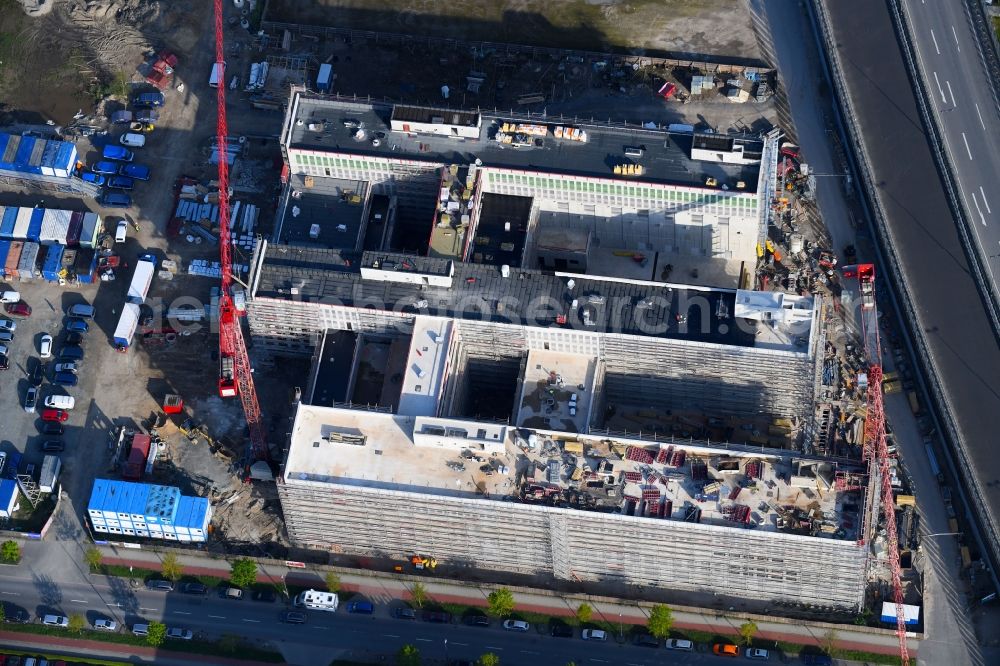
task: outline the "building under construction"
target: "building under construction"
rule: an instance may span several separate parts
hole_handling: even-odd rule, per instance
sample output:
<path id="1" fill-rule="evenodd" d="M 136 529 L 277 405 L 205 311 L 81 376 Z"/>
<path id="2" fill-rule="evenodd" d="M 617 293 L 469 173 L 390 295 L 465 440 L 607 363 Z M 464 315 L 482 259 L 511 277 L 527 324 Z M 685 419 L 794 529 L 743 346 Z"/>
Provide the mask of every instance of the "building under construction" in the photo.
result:
<path id="1" fill-rule="evenodd" d="M 763 137 L 703 137 L 684 129 L 631 129 L 528 122 L 450 110 L 354 104 L 294 92 L 282 136 L 287 168 L 280 221 L 271 241 L 257 244 L 249 280 L 249 322 L 258 353 L 312 355 L 312 372 L 303 384 L 278 488 L 290 538 L 299 546 L 398 559 L 420 552 L 452 565 L 586 581 L 610 581 L 858 610 L 865 596 L 867 548 L 859 543 L 873 528 L 858 468 L 809 454 L 825 341 L 821 298 L 746 290 L 775 189 L 776 133 Z"/>

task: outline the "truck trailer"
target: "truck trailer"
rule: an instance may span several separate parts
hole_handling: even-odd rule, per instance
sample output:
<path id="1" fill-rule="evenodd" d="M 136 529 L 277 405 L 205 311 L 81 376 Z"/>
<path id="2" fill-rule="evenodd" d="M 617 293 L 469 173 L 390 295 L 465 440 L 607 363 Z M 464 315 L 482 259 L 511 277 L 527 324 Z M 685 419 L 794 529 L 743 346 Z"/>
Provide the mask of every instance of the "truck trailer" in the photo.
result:
<path id="1" fill-rule="evenodd" d="M 129 287 L 127 295 L 127 302 L 139 305 L 143 304 L 147 296 L 156 267 L 156 259 L 151 255 L 146 254 L 141 256 L 136 266 L 132 281 Z"/>
<path id="2" fill-rule="evenodd" d="M 137 433 L 133 436 L 129 455 L 122 473 L 122 478 L 130 480 L 140 480 L 146 467 L 146 462 L 150 451 L 151 439 L 148 435 Z"/>
<path id="3" fill-rule="evenodd" d="M 123 310 L 113 335 L 113 341 L 114 345 L 118 351 L 123 352 L 127 351 L 130 345 L 139 321 L 140 315 L 140 309 L 139 305 L 132 303 L 125 303 Z"/>

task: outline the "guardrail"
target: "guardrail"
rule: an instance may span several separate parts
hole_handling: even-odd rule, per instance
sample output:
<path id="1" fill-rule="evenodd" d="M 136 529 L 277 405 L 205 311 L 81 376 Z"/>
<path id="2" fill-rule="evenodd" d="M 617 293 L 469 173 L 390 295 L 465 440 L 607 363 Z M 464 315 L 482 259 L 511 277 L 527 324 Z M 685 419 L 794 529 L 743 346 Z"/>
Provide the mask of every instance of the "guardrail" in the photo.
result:
<path id="1" fill-rule="evenodd" d="M 987 540 L 979 530 L 972 530 L 983 552 L 988 554 L 991 561 L 990 573 L 995 586 L 1000 588 L 1000 581 L 997 577 L 997 565 L 1000 560 L 1000 536 L 983 508 L 986 504 L 982 491 L 975 479 L 959 473 L 958 469 L 971 469 L 970 460 L 956 429 L 950 402 L 941 384 L 934 360 L 918 327 L 907 324 L 918 321 L 915 307 L 905 283 L 899 259 L 893 247 L 880 196 L 873 180 L 871 165 L 838 57 L 830 20 L 824 0 L 811 0 L 807 5 L 817 39 L 825 42 L 818 45 L 832 87 L 838 91 L 841 104 L 833 107 L 840 121 L 839 128 L 845 147 L 853 147 L 847 153 L 859 187 L 863 187 L 865 196 L 859 198 L 867 211 L 880 264 L 890 270 L 882 271 L 894 287 L 887 291 L 902 323 L 901 329 L 912 357 L 926 370 L 916 375 L 925 394 L 932 397 L 938 408 L 930 412 L 938 430 L 952 442 L 952 447 L 946 447 L 945 452 L 952 475 L 968 483 L 969 498 L 963 485 L 959 484 L 958 491 L 968 514 L 986 535 Z M 952 456 L 953 451 L 960 458 L 961 468 Z"/>
<path id="2" fill-rule="evenodd" d="M 1000 90 L 998 90 L 998 82 L 1000 82 L 1000 59 L 997 54 L 1000 44 L 992 28 L 990 18 L 984 10 L 982 0 L 966 0 L 966 5 L 974 29 L 978 37 L 977 48 L 986 68 L 988 75 L 986 82 L 990 87 L 995 103 L 1000 107 Z"/>

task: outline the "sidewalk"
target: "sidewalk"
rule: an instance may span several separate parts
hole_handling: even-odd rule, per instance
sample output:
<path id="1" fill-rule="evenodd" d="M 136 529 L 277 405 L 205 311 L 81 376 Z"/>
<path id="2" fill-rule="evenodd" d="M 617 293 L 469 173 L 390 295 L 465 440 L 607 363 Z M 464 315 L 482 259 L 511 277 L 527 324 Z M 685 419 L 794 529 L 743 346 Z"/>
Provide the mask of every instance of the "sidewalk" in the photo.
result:
<path id="1" fill-rule="evenodd" d="M 782 618 L 733 613 L 730 617 L 715 611 L 672 606 L 676 628 L 718 633 L 725 636 L 734 636 L 745 618 L 752 618 L 758 625 L 758 639 L 818 646 L 830 631 L 836 631 L 838 648 L 895 655 L 899 649 L 895 631 L 822 623 L 806 624 Z M 410 599 L 409 586 L 416 582 L 423 584 L 432 601 L 486 607 L 489 588 L 455 581 L 403 574 L 393 574 L 328 567 L 317 569 L 290 568 L 270 563 L 259 563 L 258 581 L 322 588 L 325 571 L 332 570 L 339 574 L 343 590 L 363 594 L 377 604 Z M 593 608 L 595 620 L 626 625 L 645 625 L 648 606 L 595 596 L 562 596 L 543 590 L 512 587 L 518 610 L 551 615 L 572 616 L 581 602 L 586 602 Z M 101 547 L 106 564 L 159 570 L 161 555 L 149 551 Z M 194 555 L 177 555 L 186 574 L 228 578 L 230 568 L 227 561 Z M 920 641 L 911 637 L 909 648 L 911 657 L 916 655 Z"/>

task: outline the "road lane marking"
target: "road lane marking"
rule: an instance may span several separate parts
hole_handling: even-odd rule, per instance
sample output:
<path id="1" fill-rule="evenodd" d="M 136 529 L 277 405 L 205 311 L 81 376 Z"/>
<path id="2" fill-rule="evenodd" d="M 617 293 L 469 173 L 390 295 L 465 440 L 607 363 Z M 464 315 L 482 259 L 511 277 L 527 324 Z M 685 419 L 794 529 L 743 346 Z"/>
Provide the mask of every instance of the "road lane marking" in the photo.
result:
<path id="1" fill-rule="evenodd" d="M 123 604 L 119 603 L 107 603 L 106 605 L 110 607 L 116 607 L 121 608 Z"/>
<path id="2" fill-rule="evenodd" d="M 943 103 L 947 103 L 947 99 L 945 95 L 944 91 L 940 84 L 939 78 L 935 70 L 933 74 L 936 84 L 939 89 Z"/>
<path id="3" fill-rule="evenodd" d="M 537 655 L 541 653 L 536 651 L 521 650 L 520 652 L 523 654 Z"/>
<path id="4" fill-rule="evenodd" d="M 953 107 L 957 107 L 957 104 L 950 84 L 950 80 L 946 80 L 946 85 L 948 89 L 949 94 L 951 98 Z"/>
<path id="5" fill-rule="evenodd" d="M 259 620 L 243 618 L 242 621 L 254 623 L 258 623 L 260 622 Z"/>
<path id="6" fill-rule="evenodd" d="M 176 614 L 186 615 L 190 615 L 191 614 L 190 612 L 180 611 L 172 611 Z"/>
<path id="7" fill-rule="evenodd" d="M 209 615 L 207 617 L 215 619 L 225 619 L 225 616 Z"/>
<path id="8" fill-rule="evenodd" d="M 971 195 L 976 208 L 979 214 L 981 222 L 983 226 L 987 226 L 985 219 L 976 197 L 975 192 L 972 192 Z"/>
<path id="9" fill-rule="evenodd" d="M 961 52 L 959 41 L 955 27 L 952 25 L 951 27 L 956 44 L 956 49 L 957 47 L 958 52 Z"/>
<path id="10" fill-rule="evenodd" d="M 432 639 L 420 638 L 415 638 L 416 641 L 425 642 L 432 642 Z"/>
<path id="11" fill-rule="evenodd" d="M 488 645 L 484 648 L 491 650 L 503 650 L 503 648 L 502 647 L 494 646 L 488 646 Z"/>
<path id="12" fill-rule="evenodd" d="M 984 131 L 986 130 L 986 127 L 980 110 L 977 103 L 976 102 L 975 106 L 981 125 Z"/>
<path id="13" fill-rule="evenodd" d="M 90 603 L 87 600 L 71 599 L 70 601 L 74 603 L 83 603 L 85 604 Z"/>
<path id="14" fill-rule="evenodd" d="M 384 637 L 395 638 L 400 638 L 400 636 L 399 635 L 395 635 L 387 634 L 388 635 L 383 635 Z"/>
<path id="15" fill-rule="evenodd" d="M 2 594 L 4 594 L 14 596 L 18 596 L 21 594 L 20 593 L 8 591 L 3 591 Z"/>
<path id="16" fill-rule="evenodd" d="M 939 55 L 941 54 L 934 32 L 931 28 L 930 32 L 935 49 L 937 54 Z"/>
<path id="17" fill-rule="evenodd" d="M 455 642 L 451 642 L 450 644 L 452 645 L 463 646 L 467 646 L 470 644 Z"/>
<path id="18" fill-rule="evenodd" d="M 982 186 L 979 187 L 980 191 L 984 201 L 984 204 L 989 214 L 993 214 L 987 200 L 985 193 L 985 192 Z"/>
<path id="19" fill-rule="evenodd" d="M 968 141 L 967 140 L 966 135 L 963 131 L 961 134 L 970 160 L 974 160 L 973 159 L 969 145 Z"/>
<path id="20" fill-rule="evenodd" d="M 590 658 L 589 661 L 591 661 L 601 663 L 608 663 L 607 660 L 600 659 L 594 658 Z"/>
<path id="21" fill-rule="evenodd" d="M 144 608 L 140 607 L 141 612 L 142 611 L 151 612 L 156 612 L 157 610 L 158 609 L 148 608 Z"/>

